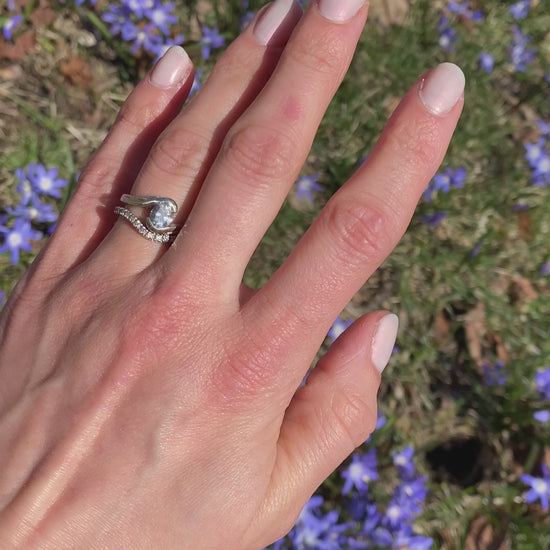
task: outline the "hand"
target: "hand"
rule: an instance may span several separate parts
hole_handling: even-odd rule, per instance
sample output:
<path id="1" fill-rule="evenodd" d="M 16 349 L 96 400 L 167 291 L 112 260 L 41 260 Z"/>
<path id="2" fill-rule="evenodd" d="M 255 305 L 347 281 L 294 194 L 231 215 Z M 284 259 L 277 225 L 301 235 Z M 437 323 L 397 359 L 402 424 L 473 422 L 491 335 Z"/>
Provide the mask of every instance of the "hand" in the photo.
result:
<path id="1" fill-rule="evenodd" d="M 316 487 L 374 429 L 379 378 L 391 352 L 397 327 L 395 316 L 376 311 L 357 320 L 336 342 L 297 391 L 334 318 L 391 251 L 407 227 L 419 197 L 440 164 L 462 108 L 463 77 L 459 69 L 447 63 L 424 75 L 404 98 L 366 162 L 331 199 L 283 265 L 262 289 L 255 292 L 241 284 L 244 269 L 302 167 L 321 118 L 347 69 L 368 12 L 360 0 L 318 0 L 304 13 L 288 0 L 277 0 L 227 49 L 198 95 L 180 112 L 192 84 L 192 65 L 182 49 L 171 49 L 128 98 L 106 140 L 89 163 L 55 233 L 6 306 L 0 324 L 0 547 L 33 549 L 259 549 L 285 534 Z M 113 212 L 123 193 L 172 197 L 180 207 L 176 222 L 185 226 L 171 245 L 149 241 Z"/>

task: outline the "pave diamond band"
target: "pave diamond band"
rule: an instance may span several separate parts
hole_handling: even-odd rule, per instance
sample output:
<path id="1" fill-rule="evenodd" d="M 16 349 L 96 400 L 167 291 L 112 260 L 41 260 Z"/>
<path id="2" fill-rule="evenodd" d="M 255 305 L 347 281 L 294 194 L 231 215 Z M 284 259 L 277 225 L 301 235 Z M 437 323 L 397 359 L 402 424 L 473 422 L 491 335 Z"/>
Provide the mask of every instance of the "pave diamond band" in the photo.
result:
<path id="1" fill-rule="evenodd" d="M 166 243 L 174 240 L 179 228 L 173 222 L 177 213 L 177 204 L 172 199 L 163 197 L 152 196 L 140 197 L 123 193 L 121 197 L 121 202 L 131 206 L 137 206 L 147 208 L 149 212 L 144 224 L 135 214 L 125 207 L 117 206 L 113 211 L 118 215 L 124 218 L 137 230 L 139 234 L 148 239 L 158 242 Z"/>

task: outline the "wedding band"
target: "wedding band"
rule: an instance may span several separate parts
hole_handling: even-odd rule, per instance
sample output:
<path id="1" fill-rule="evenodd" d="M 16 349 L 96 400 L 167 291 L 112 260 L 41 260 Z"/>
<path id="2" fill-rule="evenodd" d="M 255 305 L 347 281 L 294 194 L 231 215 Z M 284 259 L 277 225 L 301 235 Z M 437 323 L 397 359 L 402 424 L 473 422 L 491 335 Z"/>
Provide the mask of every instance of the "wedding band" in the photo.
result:
<path id="1" fill-rule="evenodd" d="M 139 234 L 148 239 L 158 242 L 166 243 L 174 240 L 179 228 L 177 225 L 173 224 L 178 209 L 175 201 L 169 198 L 153 196 L 140 197 L 124 193 L 121 197 L 121 202 L 130 206 L 136 206 L 145 208 L 149 210 L 148 215 L 145 220 L 145 224 L 132 212 L 127 208 L 120 206 L 115 207 L 114 212 L 118 215 L 124 218 L 137 230 Z"/>

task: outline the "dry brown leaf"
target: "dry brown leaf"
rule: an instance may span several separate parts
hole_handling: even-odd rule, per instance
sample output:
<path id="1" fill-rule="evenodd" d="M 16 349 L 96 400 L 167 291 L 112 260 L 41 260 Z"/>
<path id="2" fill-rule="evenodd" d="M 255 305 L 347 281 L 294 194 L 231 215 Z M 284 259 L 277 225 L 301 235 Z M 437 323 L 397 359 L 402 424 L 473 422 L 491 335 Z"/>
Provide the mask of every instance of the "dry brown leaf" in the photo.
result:
<path id="1" fill-rule="evenodd" d="M 74 85 L 84 88 L 88 87 L 93 82 L 93 77 L 89 65 L 86 60 L 79 56 L 76 56 L 71 58 L 67 61 L 61 64 L 61 71 L 63 75 L 71 80 Z"/>
<path id="2" fill-rule="evenodd" d="M 483 516 L 478 516 L 469 524 L 469 531 L 465 541 L 464 550 L 507 550 L 511 548 L 510 543 L 510 536 L 505 530 L 495 533 L 493 527 Z"/>
<path id="3" fill-rule="evenodd" d="M 477 365 L 481 367 L 483 354 L 482 351 L 482 343 L 486 330 L 485 305 L 480 301 L 475 307 L 466 314 L 464 320 L 466 336 L 470 355 Z"/>
<path id="4" fill-rule="evenodd" d="M 510 290 L 510 294 L 513 301 L 519 305 L 538 299 L 538 294 L 529 280 L 517 274 L 512 277 L 513 284 Z"/>
<path id="5" fill-rule="evenodd" d="M 522 239 L 526 242 L 532 241 L 532 222 L 530 213 L 526 209 L 518 212 L 517 216 L 518 218 L 518 222 L 519 234 Z"/>
<path id="6" fill-rule="evenodd" d="M 450 324 L 442 312 L 437 312 L 434 322 L 433 337 L 434 343 L 441 347 L 442 347 L 448 343 L 451 337 L 450 330 Z"/>
<path id="7" fill-rule="evenodd" d="M 55 18 L 55 14 L 51 8 L 48 0 L 40 0 L 38 7 L 33 10 L 29 16 L 29 18 L 35 26 L 45 25 L 49 25 L 53 22 Z"/>
<path id="8" fill-rule="evenodd" d="M 0 59 L 2 58 L 14 60 L 20 60 L 24 58 L 27 53 L 34 49 L 35 43 L 35 35 L 33 30 L 28 30 L 16 38 L 14 43 L 12 44 L 2 41 L 0 41 Z"/>

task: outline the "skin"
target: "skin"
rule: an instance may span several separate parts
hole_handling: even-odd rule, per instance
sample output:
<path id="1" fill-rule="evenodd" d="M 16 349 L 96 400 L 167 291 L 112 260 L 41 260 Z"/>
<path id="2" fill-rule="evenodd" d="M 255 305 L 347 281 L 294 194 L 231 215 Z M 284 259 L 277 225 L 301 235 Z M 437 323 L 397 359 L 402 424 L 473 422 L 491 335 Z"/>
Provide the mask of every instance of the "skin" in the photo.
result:
<path id="1" fill-rule="evenodd" d="M 90 161 L 53 237 L 12 295 L 0 319 L 0 547 L 4 549 L 219 549 L 258 550 L 287 533 L 315 488 L 374 430 L 380 374 L 371 361 L 371 344 L 384 311 L 361 317 L 335 342 L 301 389 L 301 382 L 335 317 L 395 246 L 408 225 L 418 199 L 441 162 L 462 108 L 462 99 L 444 116 L 429 112 L 418 97 L 419 80 L 402 101 L 368 159 L 333 197 L 286 261 L 263 288 L 255 292 L 241 285 L 245 266 L 300 171 L 323 113 L 345 74 L 367 16 L 366 5 L 345 24 L 325 20 L 315 3 L 267 48 L 256 41 L 251 26 L 226 50 L 206 85 L 180 114 L 193 78 L 158 89 L 147 76 L 129 96 L 105 142 Z M 142 239 L 125 220 L 117 220 L 112 210 L 124 193 L 173 197 L 181 207 L 178 222 L 186 225 L 171 247 Z"/>

